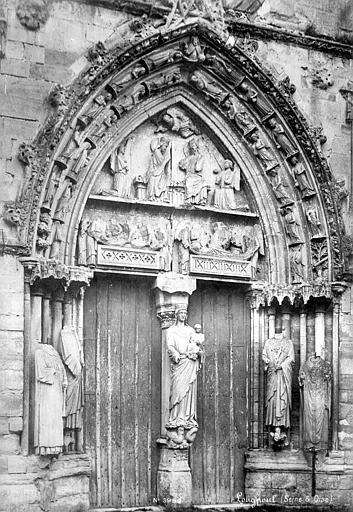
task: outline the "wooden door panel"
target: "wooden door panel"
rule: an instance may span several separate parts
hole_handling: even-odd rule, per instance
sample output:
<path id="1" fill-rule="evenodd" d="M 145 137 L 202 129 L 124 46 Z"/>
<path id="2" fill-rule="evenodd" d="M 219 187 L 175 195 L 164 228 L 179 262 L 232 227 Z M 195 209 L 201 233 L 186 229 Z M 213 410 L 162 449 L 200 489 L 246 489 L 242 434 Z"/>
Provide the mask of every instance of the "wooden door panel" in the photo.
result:
<path id="1" fill-rule="evenodd" d="M 205 344 L 206 358 L 199 377 L 198 396 L 198 419 L 200 428 L 192 449 L 191 460 L 193 483 L 193 498 L 195 503 L 203 504 L 232 502 L 236 493 L 243 490 L 244 480 L 243 468 L 244 450 L 247 444 L 247 375 L 246 371 L 247 351 L 246 333 L 249 326 L 249 321 L 242 293 L 234 286 L 209 284 L 200 284 L 190 299 L 189 318 L 190 326 L 197 322 L 202 323 L 206 339 Z"/>
<path id="2" fill-rule="evenodd" d="M 158 460 L 156 444 L 160 428 L 160 328 L 156 318 L 152 292 L 152 281 L 148 279 L 131 278 L 112 276 L 99 276 L 87 291 L 85 307 L 86 408 L 86 451 L 92 455 L 93 469 L 91 484 L 92 505 L 101 506 L 131 507 L 147 505 L 155 495 L 156 475 Z"/>

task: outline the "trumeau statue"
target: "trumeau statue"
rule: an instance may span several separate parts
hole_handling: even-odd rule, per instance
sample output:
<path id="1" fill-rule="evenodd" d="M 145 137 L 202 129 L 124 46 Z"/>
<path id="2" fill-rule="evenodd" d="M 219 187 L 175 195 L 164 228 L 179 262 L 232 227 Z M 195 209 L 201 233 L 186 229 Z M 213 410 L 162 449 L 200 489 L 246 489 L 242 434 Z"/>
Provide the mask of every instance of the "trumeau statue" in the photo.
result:
<path id="1" fill-rule="evenodd" d="M 83 397 L 83 390 L 82 373 L 84 364 L 83 357 L 83 351 L 78 338 L 76 330 L 70 326 L 64 326 L 60 334 L 60 353 L 67 369 L 67 378 L 68 382 L 66 394 L 65 410 L 66 414 L 65 423 L 66 428 L 73 429 L 78 429 L 82 428 L 82 416 L 84 400 Z"/>
<path id="2" fill-rule="evenodd" d="M 150 145 L 151 154 L 148 168 L 146 176 L 147 186 L 147 199 L 154 200 L 164 201 L 168 200 L 168 186 L 170 181 L 171 163 L 171 151 L 170 140 L 163 136 L 159 138 L 153 139 Z"/>
<path id="3" fill-rule="evenodd" d="M 290 427 L 291 396 L 292 378 L 292 368 L 294 361 L 294 350 L 292 341 L 287 337 L 285 332 L 278 332 L 277 329 L 275 335 L 266 341 L 263 350 L 262 358 L 265 365 L 265 370 L 267 378 L 266 397 L 266 415 L 265 424 L 274 430 L 277 426 L 286 429 Z"/>
<path id="4" fill-rule="evenodd" d="M 304 447 L 308 449 L 324 450 L 328 450 L 329 423 L 331 412 L 331 391 L 332 369 L 331 364 L 323 359 L 319 356 L 311 355 L 300 369 L 299 377 L 299 381 L 302 391 L 303 423 L 303 435 Z"/>
<path id="5" fill-rule="evenodd" d="M 63 432 L 65 412 L 65 397 L 67 382 L 65 369 L 58 353 L 53 346 L 46 344 L 39 344 L 35 352 L 35 389 L 34 412 L 34 443 L 35 453 L 39 455 L 52 455 L 62 452 L 63 446 Z"/>
<path id="6" fill-rule="evenodd" d="M 166 334 L 166 339 L 171 368 L 171 384 L 169 408 L 169 420 L 166 426 L 169 446 L 175 448 L 186 448 L 193 440 L 198 429 L 197 416 L 196 412 L 197 404 L 197 377 L 200 366 L 203 349 L 204 337 L 200 331 L 201 328 L 198 323 L 195 330 L 186 323 L 187 317 L 187 312 L 185 308 L 181 308 L 176 311 L 176 319 L 175 324 L 167 329 Z"/>

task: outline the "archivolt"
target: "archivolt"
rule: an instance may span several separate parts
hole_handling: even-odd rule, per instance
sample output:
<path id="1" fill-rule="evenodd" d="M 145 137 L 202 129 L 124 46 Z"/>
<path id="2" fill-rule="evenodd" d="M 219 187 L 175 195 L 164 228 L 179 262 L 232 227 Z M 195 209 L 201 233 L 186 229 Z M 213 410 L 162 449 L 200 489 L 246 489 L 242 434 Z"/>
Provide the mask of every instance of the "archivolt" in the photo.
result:
<path id="1" fill-rule="evenodd" d="M 289 82 L 276 83 L 274 78 L 236 45 L 229 49 L 216 33 L 202 25 L 189 25 L 170 32 L 159 32 L 122 51 L 117 49 L 105 54 L 68 89 L 58 89 L 54 97 L 58 109 L 56 116 L 52 116 L 32 146 L 22 148 L 21 158 L 30 171 L 23 193 L 16 207 L 20 220 L 20 234 L 31 255 L 47 256 L 51 239 L 51 225 L 53 213 L 63 194 L 67 193 L 67 204 L 62 221 L 62 242 L 58 258 L 64 263 L 73 264 L 77 229 L 83 210 L 96 176 L 114 148 L 134 129 L 151 116 L 178 102 L 203 124 L 229 156 L 238 162 L 256 204 L 267 242 L 272 283 L 290 283 L 290 241 L 286 235 L 284 209 L 286 201 L 280 194 L 290 196 L 289 206 L 299 222 L 303 244 L 302 259 L 307 269 L 303 279 L 310 281 L 324 277 L 329 280 L 335 279 L 342 269 L 339 235 L 342 230 L 329 169 L 307 124 L 291 97 L 292 90 Z M 82 167 L 74 170 L 64 163 L 62 157 L 77 128 L 90 156 Z M 303 187 L 295 187 L 295 161 L 289 157 L 294 152 L 312 191 L 309 200 Z M 312 208 L 317 211 L 322 237 L 313 237 L 313 227 L 308 220 L 308 211 Z M 96 136 L 100 125 L 108 116 L 112 121 L 103 144 Z M 278 165 L 269 166 L 257 140 L 270 148 Z M 59 186 L 47 194 L 56 172 L 60 174 Z M 242 105 L 237 115 L 235 105 Z M 284 131 L 277 131 L 276 125 L 282 127 Z M 256 132 L 260 139 L 252 136 Z"/>

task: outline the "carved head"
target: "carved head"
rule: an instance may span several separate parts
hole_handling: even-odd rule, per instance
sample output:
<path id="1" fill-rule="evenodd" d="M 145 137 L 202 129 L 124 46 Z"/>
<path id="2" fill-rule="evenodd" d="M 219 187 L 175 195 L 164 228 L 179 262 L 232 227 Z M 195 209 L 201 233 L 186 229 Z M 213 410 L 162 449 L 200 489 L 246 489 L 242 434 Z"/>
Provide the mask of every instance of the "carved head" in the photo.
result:
<path id="1" fill-rule="evenodd" d="M 233 162 L 231 160 L 227 159 L 226 159 L 223 164 L 223 165 L 224 170 L 231 169 L 232 171 L 233 167 Z"/>
<path id="2" fill-rule="evenodd" d="M 187 315 L 187 309 L 185 308 L 180 308 L 176 310 L 176 320 L 181 322 L 185 324 L 186 323 Z"/>
<path id="3" fill-rule="evenodd" d="M 292 158 L 290 160 L 291 165 L 294 166 L 298 163 L 298 158 L 296 156 L 292 156 Z"/>
<path id="4" fill-rule="evenodd" d="M 197 140 L 196 138 L 192 138 L 188 143 L 188 146 L 189 154 L 195 154 L 197 153 L 199 149 L 199 145 Z"/>
<path id="5" fill-rule="evenodd" d="M 194 325 L 194 329 L 196 333 L 200 333 L 201 331 L 201 325 L 197 323 L 197 324 Z"/>
<path id="6" fill-rule="evenodd" d="M 165 153 L 168 147 L 170 142 L 167 138 L 163 137 L 162 136 L 159 140 L 159 147 L 162 153 Z"/>

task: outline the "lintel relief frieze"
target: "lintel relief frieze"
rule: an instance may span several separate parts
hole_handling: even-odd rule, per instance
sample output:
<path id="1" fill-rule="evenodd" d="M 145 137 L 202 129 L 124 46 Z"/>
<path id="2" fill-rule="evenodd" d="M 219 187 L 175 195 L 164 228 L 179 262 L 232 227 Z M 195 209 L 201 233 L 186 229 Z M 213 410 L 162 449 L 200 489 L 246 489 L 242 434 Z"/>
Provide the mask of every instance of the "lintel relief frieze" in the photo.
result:
<path id="1" fill-rule="evenodd" d="M 125 211 L 124 203 L 146 205 L 147 210 L 162 203 L 163 213 L 178 210 L 179 222 L 187 220 L 180 211 L 189 211 L 191 222 L 201 216 L 208 229 L 199 225 L 198 242 L 193 241 L 189 225 L 187 264 L 180 263 L 183 241 L 178 239 L 176 220 L 171 228 L 173 243 L 165 241 L 167 231 L 161 227 L 151 235 L 146 224 L 138 236 L 152 239 L 140 247 L 131 245 L 131 226 L 119 219 L 120 229 L 129 240 L 122 245 L 114 242 L 121 252 L 119 258 L 114 248 L 111 262 L 145 250 L 145 262 L 149 251 L 161 251 L 167 253 L 152 264 L 157 269 L 170 269 L 179 250 L 179 272 L 195 272 L 203 266 L 216 267 L 216 257 L 229 261 L 221 267 L 226 274 L 237 259 L 249 262 L 252 258 L 244 240 L 249 235 L 258 258 L 265 257 L 263 225 L 261 234 L 248 231 L 261 224 L 262 211 L 256 203 L 260 195 L 277 209 L 277 221 L 285 237 L 290 283 L 295 284 L 312 279 L 317 280 L 330 278 L 331 268 L 342 269 L 339 236 L 343 229 L 331 182 L 331 174 L 306 122 L 291 99 L 294 89 L 289 82 L 277 83 L 271 74 L 263 71 L 258 63 L 237 45 L 226 45 L 227 35 L 211 31 L 202 24 L 181 25 L 168 30 L 147 25 L 133 32 L 132 47 L 107 50 L 101 43 L 90 53 L 91 67 L 70 89 L 59 87 L 50 95 L 55 111 L 34 145 L 22 146 L 20 158 L 24 165 L 26 178 L 20 200 L 7 206 L 7 220 L 18 228 L 19 240 L 39 257 L 62 260 L 65 244 L 70 244 L 70 261 L 89 266 L 99 265 L 112 244 L 106 235 L 92 235 L 92 219 L 75 217 L 75 223 L 68 222 L 85 197 L 91 196 L 86 211 L 95 200 L 99 204 L 116 202 Z M 223 120 L 241 152 L 237 155 L 220 136 L 212 136 L 205 117 L 201 122 L 190 109 L 195 98 L 202 98 L 207 113 L 213 111 Z M 239 218 L 241 227 L 234 223 L 239 241 L 233 243 L 229 234 L 215 250 L 210 239 L 218 233 L 215 225 L 221 212 Z M 187 108 L 182 104 L 157 108 L 140 124 L 135 120 L 141 111 L 138 106 L 165 97 L 171 94 L 178 95 L 191 104 Z M 262 276 L 256 262 L 239 266 L 235 272 L 247 277 Z M 86 244 L 86 257 L 79 248 L 75 257 L 72 229 L 79 230 L 78 245 Z M 261 192 L 254 191 L 252 181 L 261 184 Z M 250 161 L 258 177 L 250 177 Z M 226 232 L 233 229 L 227 219 Z M 322 210 L 320 196 L 327 211 Z M 158 250 L 150 244 L 162 245 Z"/>

